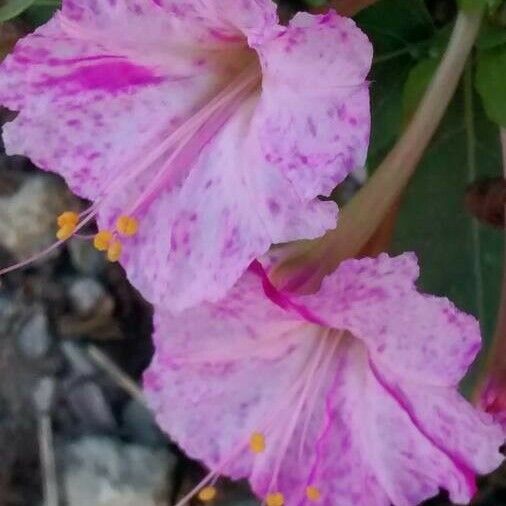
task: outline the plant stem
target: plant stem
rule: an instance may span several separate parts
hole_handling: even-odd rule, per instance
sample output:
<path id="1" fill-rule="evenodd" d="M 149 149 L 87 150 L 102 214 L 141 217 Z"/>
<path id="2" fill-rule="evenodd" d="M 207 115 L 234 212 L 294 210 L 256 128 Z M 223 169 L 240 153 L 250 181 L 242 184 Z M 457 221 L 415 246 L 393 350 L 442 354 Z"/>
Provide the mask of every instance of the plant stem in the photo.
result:
<path id="1" fill-rule="evenodd" d="M 272 280 L 280 287 L 286 287 L 292 277 L 302 281 L 291 289 L 310 291 L 316 289 L 324 276 L 333 271 L 343 259 L 356 256 L 371 238 L 399 197 L 415 170 L 438 126 L 458 85 L 468 57 L 473 47 L 481 24 L 482 10 L 471 12 L 460 11 L 446 51 L 437 71 L 410 123 L 397 143 L 373 174 L 367 183 L 341 212 L 337 228 L 327 233 L 323 238 L 312 241 L 302 241 L 298 254 L 289 258 L 274 270 Z M 304 272 L 312 272 L 309 277 Z"/>

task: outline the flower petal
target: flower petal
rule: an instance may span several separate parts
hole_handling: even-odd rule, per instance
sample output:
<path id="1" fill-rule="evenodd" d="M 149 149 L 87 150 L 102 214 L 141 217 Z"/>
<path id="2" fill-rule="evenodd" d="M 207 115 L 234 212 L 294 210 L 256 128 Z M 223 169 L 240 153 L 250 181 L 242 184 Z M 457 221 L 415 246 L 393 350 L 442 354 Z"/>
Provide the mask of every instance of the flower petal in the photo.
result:
<path id="1" fill-rule="evenodd" d="M 143 379 L 146 395 L 159 423 L 188 454 L 203 461 L 212 469 L 220 468 L 221 472 L 236 478 L 248 476 L 252 471 L 253 459 L 247 449 L 250 435 L 260 429 L 265 419 L 272 418 L 272 409 L 286 401 L 287 392 L 297 379 L 313 347 L 312 335 L 316 330 L 295 319 L 259 295 L 261 291 L 259 277 L 246 273 L 240 288 L 232 290 L 227 300 L 215 305 L 205 304 L 174 317 L 166 311 L 157 309 L 155 313 L 155 356 Z"/>
<path id="2" fill-rule="evenodd" d="M 165 203 L 155 202 L 142 219 L 143 226 L 137 239 L 125 245 L 125 257 L 123 261 L 132 283 L 151 301 L 164 305 L 174 311 L 180 311 L 202 300 L 216 301 L 223 297 L 253 260 L 267 251 L 271 244 L 306 238 L 318 237 L 335 225 L 337 210 L 335 202 L 309 201 L 302 200 L 277 168 L 268 165 L 261 157 L 255 135 L 250 126 L 255 100 L 254 96 L 236 112 L 202 150 L 197 160 L 193 161 L 192 170 L 169 204 L 169 194 L 164 194 Z"/>
<path id="3" fill-rule="evenodd" d="M 469 468 L 460 466 L 451 458 L 446 449 L 435 444 L 414 421 L 372 372 L 368 371 L 365 381 L 365 388 L 363 400 L 363 424 L 362 428 L 369 453 L 370 462 L 374 469 L 382 486 L 396 506 L 414 506 L 426 499 L 438 494 L 440 487 L 449 490 L 452 499 L 460 503 L 467 503 L 476 491 L 473 472 Z M 367 363 L 367 356 L 362 356 L 363 368 Z"/>
<path id="4" fill-rule="evenodd" d="M 423 383 L 438 385 L 455 385 L 461 380 L 480 347 L 480 331 L 476 319 L 460 311 L 447 299 L 418 293 L 414 283 L 419 274 L 416 257 L 410 253 L 393 258 L 383 255 L 375 259 L 367 258 L 342 262 L 337 271 L 325 279 L 318 294 L 300 298 L 306 305 L 331 326 L 341 329 L 346 329 L 365 342 L 375 361 L 384 364 L 401 375 Z"/>
<path id="5" fill-rule="evenodd" d="M 280 167 L 299 193 L 306 198 L 313 198 L 319 195 L 327 195 L 354 169 L 364 165 L 367 152 L 370 128 L 369 91 L 365 80 L 372 61 L 372 47 L 366 36 L 358 29 L 353 21 L 331 12 L 323 16 L 314 16 L 303 13 L 297 14 L 291 21 L 286 32 L 258 47 L 263 69 L 263 89 L 256 124 L 266 159 Z"/>
<path id="6" fill-rule="evenodd" d="M 244 64 L 242 46 L 218 51 L 212 50 L 201 36 L 197 37 L 179 20 L 152 2 L 113 2 L 98 0 L 77 3 L 67 0 L 64 4 L 63 13 L 59 13 L 48 23 L 18 43 L 13 54 L 6 58 L 0 68 L 0 103 L 21 114 L 4 128 L 4 137 L 9 153 L 27 155 L 43 169 L 57 172 L 64 177 L 75 193 L 90 199 L 96 198 L 111 180 L 125 178 L 158 144 L 205 102 L 215 95 Z"/>
<path id="7" fill-rule="evenodd" d="M 383 386 L 409 414 L 411 418 L 432 441 L 436 445 L 445 449 L 446 453 L 457 463 L 462 467 L 467 467 L 479 474 L 483 475 L 491 472 L 505 459 L 499 450 L 505 439 L 503 431 L 499 423 L 495 423 L 493 416 L 473 407 L 453 388 L 424 385 L 421 389 L 419 384 L 408 379 L 400 377 L 384 368 L 380 371 L 372 363 L 372 369 Z"/>
<path id="8" fill-rule="evenodd" d="M 240 35 L 245 35 L 251 45 L 261 42 L 264 38 L 272 36 L 283 29 L 278 25 L 277 9 L 276 4 L 271 0 L 156 0 L 173 14 L 184 19 L 189 19 L 198 25 L 206 27 L 210 34 L 218 40 L 229 42 Z"/>
<path id="9" fill-rule="evenodd" d="M 386 369 L 380 369 L 370 362 L 368 385 L 369 392 L 364 400 L 367 406 L 368 442 L 377 472 L 383 485 L 396 505 L 414 505 L 438 492 L 438 486 L 448 490 L 452 501 L 456 503 L 468 503 L 476 492 L 475 473 L 491 472 L 504 460 L 498 449 L 504 441 L 502 430 L 492 422 L 492 418 L 475 410 L 451 387 L 435 387 L 412 382 L 405 378 L 399 378 L 395 381 Z"/>

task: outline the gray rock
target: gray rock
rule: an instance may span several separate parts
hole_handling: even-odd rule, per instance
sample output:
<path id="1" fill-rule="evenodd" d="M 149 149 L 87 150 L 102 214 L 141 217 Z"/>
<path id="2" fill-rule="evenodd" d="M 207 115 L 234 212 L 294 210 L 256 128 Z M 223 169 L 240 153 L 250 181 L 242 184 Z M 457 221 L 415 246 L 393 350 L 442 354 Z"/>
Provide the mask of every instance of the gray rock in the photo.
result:
<path id="1" fill-rule="evenodd" d="M 215 506 L 260 506 L 261 501 L 256 498 L 251 491 L 249 484 L 244 480 L 236 482 L 227 480 L 223 480 L 218 487 L 218 494 Z"/>
<path id="2" fill-rule="evenodd" d="M 33 310 L 21 327 L 18 334 L 17 339 L 18 348 L 25 358 L 33 360 L 44 358 L 49 352 L 53 342 L 53 337 L 50 333 L 48 319 L 42 308 L 38 308 Z"/>
<path id="3" fill-rule="evenodd" d="M 248 498 L 236 499 L 232 500 L 218 501 L 215 506 L 261 506 L 261 504 L 260 500 L 259 500 L 252 497 Z"/>
<path id="4" fill-rule="evenodd" d="M 146 407 L 136 400 L 130 400 L 127 404 L 122 413 L 122 433 L 127 437 L 136 442 L 144 445 L 155 446 L 162 445 L 166 438 L 156 424 L 153 415 Z"/>
<path id="5" fill-rule="evenodd" d="M 73 265 L 81 273 L 88 276 L 98 276 L 103 273 L 108 264 L 104 254 L 95 249 L 90 241 L 78 240 L 68 242 L 68 247 Z"/>
<path id="6" fill-rule="evenodd" d="M 96 372 L 96 368 L 90 359 L 88 354 L 85 352 L 81 346 L 72 342 L 66 341 L 62 343 L 62 350 L 71 368 L 72 376 L 93 376 Z"/>
<path id="7" fill-rule="evenodd" d="M 166 505 L 169 492 L 168 478 L 175 465 L 175 457 L 164 449 L 151 449 L 141 446 L 124 443 L 111 438 L 97 437 L 85 437 L 75 442 L 64 444 L 61 452 L 62 456 L 63 484 L 68 506 L 159 506 Z"/>
<path id="8" fill-rule="evenodd" d="M 90 278 L 79 278 L 73 281 L 69 289 L 69 294 L 72 305 L 77 314 L 81 316 L 86 316 L 92 313 L 108 299 L 106 292 L 102 285 L 94 279 Z"/>
<path id="9" fill-rule="evenodd" d="M 74 339 L 85 338 L 95 340 L 118 340 L 123 338 L 123 333 L 114 314 L 115 306 L 115 301 L 110 294 L 106 292 L 102 285 L 92 278 L 79 278 L 71 282 L 68 293 L 71 304 L 71 313 L 59 315 L 56 321 L 56 327 L 60 336 L 67 339 Z"/>
<path id="10" fill-rule="evenodd" d="M 62 343 L 62 351 L 68 363 L 69 369 L 68 376 L 62 384 L 62 393 L 68 409 L 79 428 L 88 432 L 95 432 L 108 433 L 117 430 L 117 424 L 109 403 L 101 387 L 96 380 L 98 372 L 94 364 L 90 361 L 88 353 L 79 345 L 69 341 Z"/>
<path id="11" fill-rule="evenodd" d="M 68 384 L 64 383 L 64 395 L 67 406 L 76 422 L 76 426 L 86 432 L 112 433 L 117 430 L 117 425 L 108 401 L 99 385 L 91 379 L 80 378 Z"/>
<path id="12" fill-rule="evenodd" d="M 55 395 L 56 383 L 54 377 L 47 376 L 43 377 L 37 382 L 33 391 L 33 397 L 36 409 L 40 413 L 44 414 L 49 413 L 52 407 L 54 400 Z"/>
<path id="13" fill-rule="evenodd" d="M 28 178 L 14 194 L 6 196 L 0 198 L 0 244 L 18 259 L 29 257 L 41 251 L 55 241 L 56 226 L 55 222 L 58 215 L 65 210 L 74 207 L 72 197 L 59 180 L 49 175 L 35 175 Z"/>

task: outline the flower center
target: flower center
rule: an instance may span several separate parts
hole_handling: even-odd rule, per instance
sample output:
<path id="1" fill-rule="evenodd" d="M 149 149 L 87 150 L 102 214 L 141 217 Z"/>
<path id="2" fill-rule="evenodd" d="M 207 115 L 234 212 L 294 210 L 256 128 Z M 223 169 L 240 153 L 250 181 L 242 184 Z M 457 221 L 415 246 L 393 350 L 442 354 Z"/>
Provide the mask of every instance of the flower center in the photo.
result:
<path id="1" fill-rule="evenodd" d="M 150 181 L 117 219 L 115 229 L 99 231 L 95 239 L 95 245 L 100 249 L 107 249 L 109 260 L 114 261 L 119 259 L 121 252 L 121 237 L 131 237 L 137 234 L 143 216 L 160 193 L 176 186 L 186 177 L 195 159 L 204 147 L 218 132 L 243 101 L 258 88 L 261 76 L 258 65 L 254 63 L 249 65 L 217 95 L 185 123 L 170 135 L 141 166 L 131 173 L 127 179 L 107 191 L 104 201 L 110 199 L 128 183 L 150 170 L 152 165 L 151 160 L 156 158 L 167 157 L 151 177 Z M 106 245 L 102 239 L 107 238 Z M 110 247 L 114 249 L 111 255 Z"/>
<path id="2" fill-rule="evenodd" d="M 92 237 L 95 248 L 106 253 L 108 260 L 114 263 L 120 259 L 124 241 L 135 236 L 142 226 L 143 216 L 160 193 L 175 187 L 182 182 L 191 169 L 192 164 L 206 145 L 215 136 L 244 100 L 256 92 L 261 84 L 261 72 L 258 60 L 247 53 L 244 59 L 245 65 L 242 71 L 232 80 L 213 98 L 152 150 L 143 154 L 142 160 L 136 160 L 126 165 L 125 177 L 115 178 L 105 185 L 96 201 L 82 213 L 67 211 L 61 214 L 57 220 L 58 230 L 56 234 L 58 241 L 45 250 L 30 258 L 0 271 L 2 275 L 32 263 L 55 249 L 62 243 L 75 235 L 95 218 L 98 212 L 108 204 L 113 202 L 127 189 L 140 188 L 119 213 L 112 219 L 113 227 L 100 230 Z"/>
<path id="3" fill-rule="evenodd" d="M 322 392 L 325 388 L 325 379 L 332 376 L 332 369 L 335 365 L 337 353 L 345 333 L 315 326 L 314 344 L 306 359 L 302 363 L 295 380 L 285 394 L 282 402 L 273 406 L 264 419 L 259 421 L 256 429 L 245 436 L 198 485 L 187 495 L 178 502 L 176 506 L 185 506 L 195 494 L 203 503 L 213 500 L 217 494 L 216 483 L 224 469 L 243 454 L 249 452 L 255 460 L 253 467 L 261 466 L 270 468 L 270 478 L 264 493 L 264 505 L 269 506 L 285 506 L 287 497 L 295 495 L 293 490 L 283 490 L 280 486 L 279 476 L 289 454 L 293 456 L 293 452 L 289 452 L 289 447 L 295 445 L 298 450 L 298 461 L 301 469 L 306 469 L 301 488 L 296 494 L 316 505 L 322 498 L 321 488 L 317 482 L 317 469 L 320 464 L 319 438 L 314 446 L 314 455 L 309 458 L 306 454 L 309 429 L 318 401 L 322 399 Z M 249 358 L 243 347 L 224 350 L 202 350 L 196 355 L 175 356 L 171 357 L 174 363 L 182 367 L 201 364 L 222 364 L 232 360 L 260 357 L 266 357 L 265 349 L 273 346 L 281 339 L 271 337 L 254 343 L 254 350 L 249 343 Z M 325 436 L 328 421 L 324 420 L 320 438 Z"/>

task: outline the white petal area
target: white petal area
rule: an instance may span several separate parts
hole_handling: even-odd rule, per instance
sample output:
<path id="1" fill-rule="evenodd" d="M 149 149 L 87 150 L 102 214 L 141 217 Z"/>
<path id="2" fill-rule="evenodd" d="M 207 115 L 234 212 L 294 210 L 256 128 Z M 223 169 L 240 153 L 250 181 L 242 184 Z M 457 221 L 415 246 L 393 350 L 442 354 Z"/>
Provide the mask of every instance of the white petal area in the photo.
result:
<path id="1" fill-rule="evenodd" d="M 205 301 L 216 301 L 223 297 L 252 261 L 266 252 L 273 243 L 320 236 L 336 224 L 337 206 L 332 202 L 324 202 L 317 199 L 310 201 L 303 200 L 277 168 L 264 161 L 257 133 L 251 126 L 257 98 L 253 96 L 226 122 L 218 133 L 206 144 L 193 164 L 192 170 L 180 188 L 173 204 L 157 204 L 141 222 L 143 230 L 136 241 L 132 242 L 124 263 L 130 279 L 149 300 L 177 312 L 191 306 L 205 293 Z"/>

